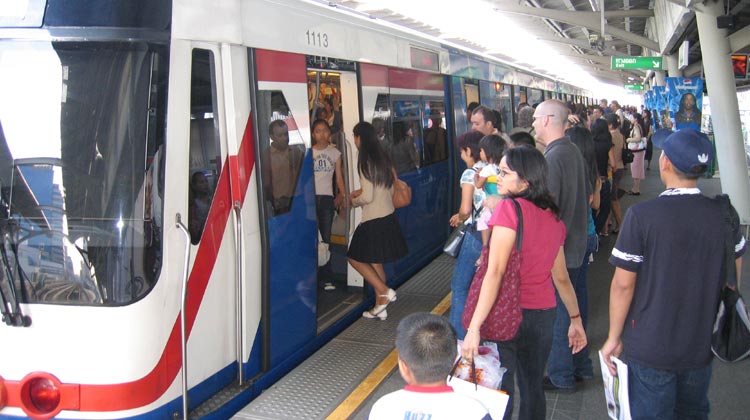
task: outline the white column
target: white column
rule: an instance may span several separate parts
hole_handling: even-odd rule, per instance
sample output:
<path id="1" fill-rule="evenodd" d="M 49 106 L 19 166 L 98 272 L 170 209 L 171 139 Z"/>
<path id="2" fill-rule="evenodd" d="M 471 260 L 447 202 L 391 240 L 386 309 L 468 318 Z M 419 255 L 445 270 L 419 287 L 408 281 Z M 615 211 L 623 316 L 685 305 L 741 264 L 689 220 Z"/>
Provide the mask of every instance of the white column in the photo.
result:
<path id="1" fill-rule="evenodd" d="M 664 60 L 666 63 L 669 77 L 682 77 L 683 73 L 679 68 L 678 57 L 673 54 L 671 55 L 665 55 Z"/>
<path id="2" fill-rule="evenodd" d="M 737 210 L 743 224 L 750 224 L 750 183 L 743 142 L 736 90 L 730 55 L 730 47 L 726 29 L 718 29 L 716 17 L 724 14 L 722 2 L 708 2 L 696 6 L 696 19 L 700 40 L 702 59 L 711 105 L 711 113 L 717 151 L 722 190 L 729 195 L 734 206 Z"/>
<path id="3" fill-rule="evenodd" d="M 665 80 L 666 76 L 666 72 L 662 70 L 658 70 L 660 71 L 655 71 L 654 81 L 654 85 L 657 86 L 665 86 L 666 84 Z"/>

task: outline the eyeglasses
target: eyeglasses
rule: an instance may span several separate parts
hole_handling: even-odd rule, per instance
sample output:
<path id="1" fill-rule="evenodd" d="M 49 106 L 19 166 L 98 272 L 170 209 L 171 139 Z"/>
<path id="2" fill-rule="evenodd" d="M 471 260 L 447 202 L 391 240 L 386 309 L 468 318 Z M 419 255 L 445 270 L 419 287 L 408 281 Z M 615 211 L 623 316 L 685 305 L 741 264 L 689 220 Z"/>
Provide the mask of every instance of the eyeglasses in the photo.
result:
<path id="1" fill-rule="evenodd" d="M 539 118 L 548 117 L 552 117 L 556 115 L 552 114 L 547 114 L 545 115 L 534 115 L 533 118 L 535 120 Z"/>

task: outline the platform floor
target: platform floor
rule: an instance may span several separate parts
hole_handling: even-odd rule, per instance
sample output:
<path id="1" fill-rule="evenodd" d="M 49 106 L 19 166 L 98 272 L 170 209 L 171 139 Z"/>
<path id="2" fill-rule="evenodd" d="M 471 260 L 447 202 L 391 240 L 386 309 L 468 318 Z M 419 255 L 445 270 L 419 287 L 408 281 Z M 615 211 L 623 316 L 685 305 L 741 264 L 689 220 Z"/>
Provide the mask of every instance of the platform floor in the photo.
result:
<path id="1" fill-rule="evenodd" d="M 234 419 L 345 419 L 366 420 L 373 403 L 381 396 L 405 386 L 396 366 L 396 354 L 393 345 L 397 323 L 407 314 L 418 311 L 430 311 L 447 315 L 449 309 L 450 282 L 454 259 L 441 255 L 398 289 L 398 301 L 388 307 L 388 321 L 360 319 L 237 414 Z M 727 364 L 715 361 L 710 395 L 712 420 L 750 419 L 750 399 L 746 396 L 750 381 L 750 359 L 734 364 Z M 588 335 L 594 367 L 599 367 L 597 352 L 606 339 L 608 324 L 608 306 L 609 288 L 614 269 L 606 261 L 616 240 L 616 234 L 602 238 L 600 249 L 589 268 L 588 283 L 590 309 Z M 595 378 L 582 384 L 574 394 L 547 393 L 547 419 L 607 419 L 600 372 L 596 371 Z M 656 159 L 642 184 L 640 196 L 625 196 L 622 201 L 624 213 L 628 206 L 657 196 L 663 189 L 658 172 L 658 161 Z M 699 186 L 706 195 L 713 195 L 721 191 L 719 178 L 699 181 Z M 746 296 L 750 295 L 750 258 L 746 255 L 743 261 L 743 273 L 742 290 Z M 627 190 L 632 183 L 627 172 L 623 183 Z"/>

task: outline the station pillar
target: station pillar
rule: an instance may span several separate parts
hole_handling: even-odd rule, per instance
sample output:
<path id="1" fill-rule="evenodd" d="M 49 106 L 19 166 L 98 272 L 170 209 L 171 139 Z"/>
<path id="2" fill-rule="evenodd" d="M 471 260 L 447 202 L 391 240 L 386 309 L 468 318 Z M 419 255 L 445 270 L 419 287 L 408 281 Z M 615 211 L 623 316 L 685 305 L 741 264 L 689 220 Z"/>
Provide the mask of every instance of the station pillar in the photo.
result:
<path id="1" fill-rule="evenodd" d="M 660 71 L 655 71 L 654 76 L 654 86 L 665 86 L 666 84 L 665 80 L 666 76 L 666 72 L 662 70 L 658 70 Z"/>
<path id="2" fill-rule="evenodd" d="M 695 6 L 697 24 L 706 83 L 710 99 L 711 113 L 717 153 L 722 191 L 730 196 L 732 203 L 739 214 L 742 224 L 750 224 L 750 182 L 743 141 L 736 89 L 732 66 L 729 56 L 731 52 L 726 29 L 717 28 L 717 16 L 724 15 L 723 2 L 707 2 Z"/>
<path id="3" fill-rule="evenodd" d="M 679 64 L 677 56 L 673 54 L 664 56 L 667 66 L 667 70 L 670 77 L 682 77 L 682 72 L 679 68 Z"/>

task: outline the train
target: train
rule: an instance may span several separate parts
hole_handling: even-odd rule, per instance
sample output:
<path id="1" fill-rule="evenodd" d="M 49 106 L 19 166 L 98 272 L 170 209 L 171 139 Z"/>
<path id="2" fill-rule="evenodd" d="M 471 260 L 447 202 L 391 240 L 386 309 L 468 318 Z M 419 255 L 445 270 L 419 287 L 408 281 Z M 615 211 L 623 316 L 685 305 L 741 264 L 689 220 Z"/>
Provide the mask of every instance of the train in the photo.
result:
<path id="1" fill-rule="evenodd" d="M 321 288 L 310 126 L 314 117 L 331 120 L 334 142 L 342 153 L 346 191 L 358 188 L 357 152 L 350 129 L 359 121 L 373 122 L 397 165 L 398 176 L 412 188 L 412 204 L 396 211 L 410 251 L 407 257 L 386 266 L 390 287 L 397 287 L 440 253 L 458 199 L 456 178 L 461 169 L 454 138 L 470 128 L 466 114 L 467 104 L 478 101 L 501 112 L 505 130 L 512 128 L 515 106 L 551 98 L 589 102 L 590 93 L 452 44 L 384 25 L 351 11 L 344 12 L 323 2 L 283 0 L 26 0 L 0 4 L 0 263 L 0 304 L 0 418 L 131 419 L 228 418 L 362 315 L 374 297 L 346 261 L 346 246 L 360 218 L 360 210 L 341 206 L 335 216 L 329 250 L 330 278 L 337 290 Z M 278 125 L 289 139 L 285 152 L 301 157 L 280 170 L 272 143 Z"/>

